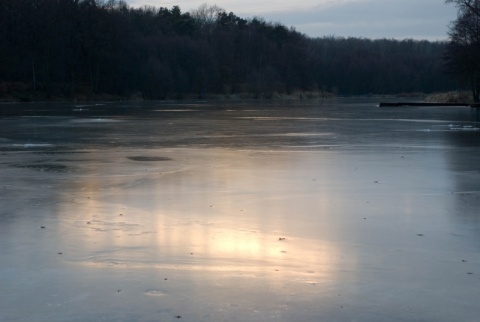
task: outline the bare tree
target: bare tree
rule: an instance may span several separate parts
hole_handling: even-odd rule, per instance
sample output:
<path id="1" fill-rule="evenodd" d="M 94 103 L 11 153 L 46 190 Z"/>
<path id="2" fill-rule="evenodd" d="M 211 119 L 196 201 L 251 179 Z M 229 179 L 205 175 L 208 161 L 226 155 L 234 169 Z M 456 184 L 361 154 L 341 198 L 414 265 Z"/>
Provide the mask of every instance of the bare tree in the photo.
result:
<path id="1" fill-rule="evenodd" d="M 458 9 L 458 15 L 456 20 L 451 23 L 449 33 L 450 40 L 447 47 L 446 57 L 447 61 L 447 66 L 452 73 L 456 75 L 461 82 L 466 83 L 470 86 L 472 93 L 473 99 L 476 103 L 480 101 L 480 0 L 447 0 L 446 3 L 455 3 Z"/>
<path id="2" fill-rule="evenodd" d="M 190 13 L 191 16 L 201 28 L 207 31 L 211 31 L 217 20 L 220 14 L 225 13 L 224 9 L 216 5 L 209 5 L 205 3 L 201 5 L 196 9 L 192 10 Z"/>
<path id="3" fill-rule="evenodd" d="M 446 3 L 454 3 L 459 9 L 459 13 L 462 14 L 469 11 L 469 12 L 474 14 L 475 15 L 480 16 L 480 10 L 479 1 L 477 0 L 446 0 Z"/>

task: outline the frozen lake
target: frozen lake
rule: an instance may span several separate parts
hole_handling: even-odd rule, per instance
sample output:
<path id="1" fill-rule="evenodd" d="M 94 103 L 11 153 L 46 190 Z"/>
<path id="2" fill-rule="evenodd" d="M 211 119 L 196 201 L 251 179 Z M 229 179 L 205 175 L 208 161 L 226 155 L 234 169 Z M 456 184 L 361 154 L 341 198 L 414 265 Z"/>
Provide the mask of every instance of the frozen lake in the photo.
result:
<path id="1" fill-rule="evenodd" d="M 480 121 L 478 110 L 461 107 L 426 107 L 378 108 L 378 99 L 338 99 L 321 101 L 199 102 L 190 103 L 140 102 L 93 104 L 56 103 L 0 105 L 0 321 L 409 321 L 478 321 L 480 317 Z"/>

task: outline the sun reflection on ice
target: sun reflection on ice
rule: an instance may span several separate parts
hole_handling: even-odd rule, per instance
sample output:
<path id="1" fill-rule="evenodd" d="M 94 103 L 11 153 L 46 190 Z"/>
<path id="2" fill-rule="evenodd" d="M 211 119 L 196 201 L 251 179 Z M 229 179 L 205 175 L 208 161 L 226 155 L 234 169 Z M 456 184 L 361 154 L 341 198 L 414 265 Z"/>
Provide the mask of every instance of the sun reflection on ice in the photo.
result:
<path id="1" fill-rule="evenodd" d="M 286 281 L 316 285 L 335 281 L 338 274 L 341 253 L 336 243 L 300 233 L 312 219 L 318 221 L 331 210 L 332 205 L 323 185 L 319 185 L 310 178 L 331 182 L 323 168 L 313 168 L 316 164 L 300 162 L 295 157 L 226 150 L 196 152 L 196 159 L 190 158 L 192 152 L 179 150 L 167 156 L 179 161 L 153 162 L 135 162 L 125 157 L 121 158 L 114 154 L 101 156 L 105 167 L 115 162 L 115 166 L 107 169 L 108 175 L 97 177 L 94 169 L 87 169 L 71 183 L 69 190 L 74 191 L 75 202 L 65 202 L 59 212 L 74 212 L 79 233 L 66 236 L 68 243 L 76 245 L 78 256 L 71 260 L 87 267 L 155 271 L 168 269 L 206 274 L 212 277 L 247 276 L 264 279 L 279 287 Z"/>

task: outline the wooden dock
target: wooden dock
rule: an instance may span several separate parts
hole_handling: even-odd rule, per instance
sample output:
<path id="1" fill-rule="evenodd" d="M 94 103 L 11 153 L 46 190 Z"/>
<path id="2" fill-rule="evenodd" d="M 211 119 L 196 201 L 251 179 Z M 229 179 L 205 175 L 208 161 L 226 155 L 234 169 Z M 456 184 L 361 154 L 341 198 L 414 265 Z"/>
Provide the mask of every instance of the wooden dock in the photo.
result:
<path id="1" fill-rule="evenodd" d="M 463 107 L 480 108 L 480 104 L 478 103 L 442 103 L 420 102 L 380 102 L 378 107 L 395 107 L 412 106 L 429 107 L 456 106 Z"/>

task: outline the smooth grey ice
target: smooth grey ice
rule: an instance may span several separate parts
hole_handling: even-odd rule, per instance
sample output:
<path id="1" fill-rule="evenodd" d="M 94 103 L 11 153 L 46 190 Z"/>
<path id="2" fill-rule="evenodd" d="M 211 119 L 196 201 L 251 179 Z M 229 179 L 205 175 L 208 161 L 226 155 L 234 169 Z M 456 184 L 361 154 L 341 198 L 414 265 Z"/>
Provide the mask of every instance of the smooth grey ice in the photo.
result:
<path id="1" fill-rule="evenodd" d="M 0 321 L 434 321 L 478 321 L 480 317 L 480 127 L 478 110 L 461 107 L 378 108 L 378 99 L 335 99 L 331 100 L 168 103 L 148 102 L 89 104 L 51 103 L 1 104 L 0 137 Z"/>

